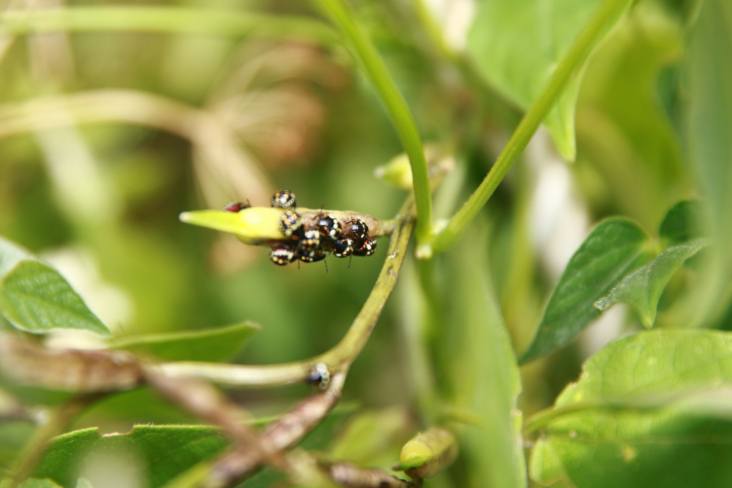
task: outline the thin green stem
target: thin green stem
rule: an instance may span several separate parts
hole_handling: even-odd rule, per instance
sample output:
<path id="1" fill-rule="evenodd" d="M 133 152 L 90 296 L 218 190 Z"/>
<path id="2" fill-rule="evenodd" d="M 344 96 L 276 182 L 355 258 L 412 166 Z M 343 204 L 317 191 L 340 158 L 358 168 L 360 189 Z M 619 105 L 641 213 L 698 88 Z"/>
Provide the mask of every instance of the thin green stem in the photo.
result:
<path id="1" fill-rule="evenodd" d="M 368 37 L 356 22 L 350 10 L 342 0 L 314 0 L 341 30 L 354 56 L 360 63 L 379 94 L 394 124 L 405 151 L 409 158 L 413 177 L 413 185 L 418 218 L 416 232 L 418 242 L 423 242 L 431 237 L 432 205 L 427 164 L 421 139 L 413 117 L 405 101 L 373 44 Z"/>
<path id="2" fill-rule="evenodd" d="M 522 152 L 568 82 L 581 66 L 594 47 L 606 32 L 608 27 L 622 12 L 628 5 L 628 0 L 605 0 L 590 21 L 584 28 L 557 67 L 548 84 L 522 120 L 491 170 L 478 188 L 458 212 L 452 217 L 447 226 L 437 233 L 430 244 L 433 251 L 440 252 L 446 250 L 456 244 L 468 226 L 488 200 Z"/>
<path id="3" fill-rule="evenodd" d="M 195 362 L 185 362 L 167 363 L 160 365 L 161 372 L 167 376 L 198 378 L 233 387 L 269 387 L 286 385 L 305 381 L 316 363 L 325 363 L 328 367 L 341 371 L 346 370 L 359 354 L 368 340 L 385 304 L 393 289 L 404 259 L 411 234 L 414 227 L 414 220 L 412 216 L 413 199 L 410 198 L 397 217 L 400 223 L 393 230 L 386 259 L 376 283 L 363 307 L 346 334 L 338 344 L 323 354 L 306 360 L 275 365 L 251 366 Z"/>
<path id="4" fill-rule="evenodd" d="M 55 9 L 44 9 L 9 11 L 3 14 L 0 23 L 0 34 L 13 35 L 64 30 L 90 32 L 133 31 L 199 34 L 238 38 L 246 36 L 266 37 L 307 41 L 333 46 L 337 41 L 336 33 L 322 22 L 308 18 L 245 12 L 234 10 L 225 12 L 206 9 L 142 6 L 100 6 L 96 7 L 70 7 Z"/>

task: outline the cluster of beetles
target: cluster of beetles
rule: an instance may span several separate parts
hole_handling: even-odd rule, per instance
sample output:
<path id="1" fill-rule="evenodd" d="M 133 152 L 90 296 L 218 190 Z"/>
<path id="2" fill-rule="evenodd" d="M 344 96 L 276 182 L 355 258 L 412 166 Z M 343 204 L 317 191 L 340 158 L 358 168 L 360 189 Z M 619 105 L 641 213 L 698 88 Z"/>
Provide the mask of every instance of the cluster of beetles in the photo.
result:
<path id="1" fill-rule="evenodd" d="M 269 259 L 276 265 L 283 266 L 298 260 L 308 263 L 324 260 L 330 253 L 339 258 L 354 256 L 370 256 L 375 252 L 377 243 L 374 239 L 369 237 L 369 229 L 365 222 L 360 219 L 353 219 L 343 223 L 326 212 L 318 212 L 315 225 L 307 226 L 296 210 L 296 199 L 294 194 L 287 190 L 281 190 L 272 195 L 271 206 L 284 209 L 278 224 L 287 241 L 272 248 Z M 234 202 L 223 207 L 225 211 L 236 212 L 251 206 L 240 202 Z"/>

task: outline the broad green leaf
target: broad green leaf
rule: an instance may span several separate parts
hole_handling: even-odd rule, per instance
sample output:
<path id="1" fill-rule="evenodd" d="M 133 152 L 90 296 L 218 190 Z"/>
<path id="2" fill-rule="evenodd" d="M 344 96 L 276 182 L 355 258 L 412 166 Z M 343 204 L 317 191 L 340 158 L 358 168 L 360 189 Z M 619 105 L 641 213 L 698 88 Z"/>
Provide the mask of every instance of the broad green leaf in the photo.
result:
<path id="1" fill-rule="evenodd" d="M 245 322 L 245 323 L 213 329 L 155 334 L 126 338 L 114 341 L 109 346 L 115 349 L 123 349 L 138 354 L 150 355 L 162 359 L 172 361 L 197 361 L 216 362 L 227 361 L 234 357 L 255 331 L 259 331 L 259 326 L 253 323 Z"/>
<path id="2" fill-rule="evenodd" d="M 465 476 L 471 487 L 489 487 L 515 488 L 527 486 L 525 463 L 520 437 L 521 412 L 517 410 L 517 398 L 521 390 L 519 373 L 514 352 L 490 282 L 487 260 L 474 249 L 487 249 L 487 237 L 474 234 L 451 254 L 455 273 L 449 282 L 456 284 L 452 288 L 452 310 L 446 340 L 439 342 L 450 362 L 446 374 L 453 392 L 449 400 L 451 406 L 475 413 L 474 425 L 464 425 L 462 430 L 456 430 Z"/>
<path id="3" fill-rule="evenodd" d="M 567 387 L 558 398 L 555 406 L 560 407 L 588 401 L 622 399 L 627 400 L 657 396 L 670 396 L 689 391 L 732 386 L 732 334 L 724 332 L 707 330 L 654 330 L 636 334 L 612 343 L 593 356 L 585 363 L 580 381 Z"/>
<path id="4" fill-rule="evenodd" d="M 25 331 L 38 334 L 47 332 L 54 329 L 83 329 L 107 336 L 111 335 L 109 330 L 87 307 L 81 298 L 57 271 L 42 263 L 35 261 L 21 261 L 0 283 L 0 310 L 7 320 L 14 326 Z"/>
<path id="5" fill-rule="evenodd" d="M 629 220 L 621 218 L 612 218 L 604 221 L 595 227 L 572 257 L 558 283 L 549 301 L 532 343 L 519 359 L 520 363 L 525 363 L 543 356 L 566 344 L 591 322 L 599 316 L 599 312 L 593 305 L 596 301 L 605 296 L 628 274 L 646 262 L 650 257 L 646 248 L 649 242 L 647 235 L 638 225 Z"/>
<path id="6" fill-rule="evenodd" d="M 684 200 L 677 203 L 668 211 L 661 224 L 659 230 L 660 237 L 669 245 L 680 244 L 703 236 L 702 227 L 704 221 L 702 205 L 700 201 L 696 200 Z"/>
<path id="7" fill-rule="evenodd" d="M 709 227 L 712 240 L 721 244 L 710 250 L 709 267 L 696 301 L 698 316 L 695 320 L 702 325 L 708 317 L 726 308 L 731 296 L 727 291 L 732 275 L 732 255 L 728 250 L 728 243 L 732 241 L 732 140 L 732 47 L 732 4 L 726 0 L 709 0 L 702 3 L 696 24 L 691 34 L 687 57 L 685 79 L 685 95 L 688 101 L 686 127 L 687 127 L 689 159 L 694 166 L 699 178 L 700 194 L 709 205 Z"/>
<path id="8" fill-rule="evenodd" d="M 479 0 L 476 16 L 468 37 L 468 50 L 483 77 L 496 87 L 507 97 L 525 109 L 531 106 L 546 85 L 557 65 L 600 4 L 601 0 L 557 0 L 549 3 L 538 0 L 515 1 L 507 0 Z M 569 82 L 558 98 L 554 107 L 543 121 L 551 132 L 560 151 L 567 159 L 573 160 L 575 156 L 574 112 L 581 76 L 579 72 Z"/>
<path id="9" fill-rule="evenodd" d="M 684 263 L 688 259 L 695 255 L 702 249 L 708 245 L 708 239 L 700 238 L 685 244 L 680 244 L 664 250 L 655 260 L 623 278 L 621 282 L 612 289 L 608 295 L 595 302 L 594 306 L 603 313 L 617 303 L 627 303 L 633 306 L 640 314 L 643 325 L 648 328 L 652 327 L 655 320 L 659 299 L 669 281 L 673 275 Z"/>
<path id="10" fill-rule="evenodd" d="M 80 430 L 57 437 L 51 441 L 43 458 L 34 471 L 34 477 L 49 478 L 65 488 L 75 488 L 78 476 L 84 476 L 84 469 L 91 469 L 90 462 L 106 455 L 114 457 L 122 464 L 127 463 L 131 469 L 135 469 L 148 488 L 155 488 L 161 486 L 186 469 L 212 456 L 229 444 L 214 427 L 176 425 L 162 426 L 138 425 L 128 434 L 118 434 L 100 435 L 96 428 Z"/>
<path id="11" fill-rule="evenodd" d="M 685 487 L 728 486 L 732 469 L 727 461 L 732 455 L 732 404 L 729 397 L 732 386 L 732 333 L 706 330 L 656 330 L 640 333 L 612 343 L 586 362 L 579 381 L 564 390 L 552 411 L 538 415 L 529 422 L 529 429 L 540 435 L 531 460 L 531 477 L 543 483 L 562 480 L 571 487 L 608 487 L 681 486 Z"/>
<path id="12" fill-rule="evenodd" d="M 732 421 L 677 407 L 670 407 L 652 410 L 594 410 L 569 414 L 555 421 L 534 448 L 530 466 L 532 479 L 547 485 L 561 479 L 568 486 L 579 488 L 645 488 L 650 486 L 689 488 L 728 487 L 732 472 L 729 460 L 732 455 Z"/>
<path id="13" fill-rule="evenodd" d="M 10 241 L 0 236 L 0 280 L 9 272 L 21 261 L 34 259 L 31 253 Z"/>

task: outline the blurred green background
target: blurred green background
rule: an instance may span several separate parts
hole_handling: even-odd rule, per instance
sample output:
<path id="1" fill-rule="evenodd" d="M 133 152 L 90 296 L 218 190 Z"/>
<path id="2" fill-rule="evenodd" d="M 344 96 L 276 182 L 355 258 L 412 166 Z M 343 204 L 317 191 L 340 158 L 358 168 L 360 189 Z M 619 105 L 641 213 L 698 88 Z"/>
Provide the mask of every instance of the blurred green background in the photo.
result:
<path id="1" fill-rule="evenodd" d="M 328 261 L 329 273 L 321 263 L 277 268 L 268 261 L 268 249 L 246 247 L 231 237 L 178 222 L 180 211 L 220 207 L 236 199 L 266 206 L 273 191 L 286 187 L 297 195 L 298 205 L 360 211 L 385 219 L 394 216 L 407 194 L 374 178 L 372 171 L 403 151 L 391 123 L 372 88 L 342 47 L 330 41 L 311 43 L 268 35 L 216 35 L 216 22 L 207 20 L 211 33 L 176 32 L 174 19 L 168 32 L 101 28 L 10 37 L 6 30 L 0 67 L 0 234 L 24 246 L 58 268 L 117 337 L 167 331 L 202 329 L 252 320 L 262 327 L 235 361 L 258 364 L 299 360 L 324 352 L 342 337 L 371 290 L 385 255 L 387 240 L 381 239 L 374 257 Z M 547 130 L 541 129 L 458 248 L 435 259 L 436 295 L 443 301 L 441 315 L 431 315 L 421 300 L 417 265 L 411 257 L 366 349 L 351 368 L 344 397 L 371 408 L 414 405 L 415 388 L 407 348 L 408 323 L 433 317 L 427 336 L 439 389 L 452 390 L 451 375 L 471 375 L 472 364 L 453 366 L 461 350 L 440 347 L 470 307 L 460 302 L 473 263 L 486 263 L 515 350 L 521 352 L 530 342 L 548 296 L 572 253 L 598 219 L 617 214 L 632 217 L 653 234 L 669 207 L 679 200 L 697 195 L 697 187 L 685 151 L 686 43 L 696 7 L 685 2 L 647 0 L 634 7 L 596 51 L 586 67 L 576 107 L 577 158 L 572 164 L 562 160 Z M 480 53 L 468 47 L 462 63 L 450 63 L 431 42 L 414 3 L 363 0 L 353 3 L 356 15 L 373 39 L 412 110 L 424 140 L 455 159 L 456 166 L 435 195 L 437 218 L 449 217 L 478 185 L 521 117 L 521 108 L 471 66 L 480 64 Z M 551 404 L 558 392 L 578 375 L 581 362 L 609 340 L 641 326 L 633 314 L 619 309 L 566 350 L 522 368 L 523 393 L 519 404 L 526 416 Z M 76 422 L 76 427 L 102 425 L 104 430 L 123 429 L 133 423 L 193 421 L 168 408 L 141 406 L 139 391 L 102 404 Z M 165 6 L 243 15 L 252 12 L 319 18 L 305 3 L 261 1 L 169 1 Z M 277 390 L 232 393 L 256 413 L 274 413 L 306 394 L 305 386 Z M 105 2 L 61 2 L 47 0 L 33 8 L 104 6 Z M 89 344 L 88 336 L 59 334 L 49 339 L 58 344 Z M 676 277 L 666 294 L 683 291 L 686 275 Z M 452 35 L 465 42 L 470 27 L 457 24 Z M 666 315 L 661 301 L 659 325 L 675 317 Z"/>

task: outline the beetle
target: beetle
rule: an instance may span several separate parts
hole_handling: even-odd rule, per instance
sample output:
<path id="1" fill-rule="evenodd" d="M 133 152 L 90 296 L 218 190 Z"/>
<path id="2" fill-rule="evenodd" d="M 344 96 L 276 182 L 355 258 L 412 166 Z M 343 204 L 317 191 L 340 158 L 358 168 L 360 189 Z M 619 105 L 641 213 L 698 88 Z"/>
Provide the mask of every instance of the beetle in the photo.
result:
<path id="1" fill-rule="evenodd" d="M 296 258 L 295 252 L 290 248 L 286 246 L 279 246 L 272 249 L 269 256 L 271 261 L 275 264 L 279 266 L 284 266 L 294 261 Z"/>
<path id="2" fill-rule="evenodd" d="M 376 240 L 372 238 L 368 238 L 355 248 L 352 255 L 359 256 L 369 256 L 375 253 L 376 248 L 377 244 Z"/>
<path id="3" fill-rule="evenodd" d="M 279 223 L 278 223 L 280 231 L 288 238 L 293 237 L 296 241 L 303 235 L 303 222 L 299 214 L 294 210 L 285 210 L 280 217 Z"/>
<path id="4" fill-rule="evenodd" d="M 304 231 L 302 234 L 299 245 L 301 250 L 306 253 L 317 251 L 320 246 L 320 235 L 318 229 L 312 228 Z"/>
<path id="5" fill-rule="evenodd" d="M 360 219 L 355 219 L 347 222 L 345 232 L 347 236 L 352 238 L 355 242 L 360 242 L 368 238 L 368 234 L 369 230 L 366 223 Z"/>
<path id="6" fill-rule="evenodd" d="M 280 190 L 273 195 L 271 199 L 271 206 L 278 208 L 296 208 L 296 199 L 295 194 L 287 190 Z"/>
<path id="7" fill-rule="evenodd" d="M 333 254 L 338 258 L 344 258 L 349 256 L 353 253 L 354 249 L 354 244 L 352 240 L 348 238 L 345 238 L 334 241 L 332 246 L 333 250 Z"/>
<path id="8" fill-rule="evenodd" d="M 343 233 L 343 229 L 339 221 L 328 214 L 318 214 L 317 227 L 321 238 L 328 238 L 332 240 L 337 240 L 341 238 Z"/>
<path id="9" fill-rule="evenodd" d="M 331 376 L 331 372 L 325 363 L 320 362 L 315 364 L 308 374 L 307 382 L 321 391 L 326 390 L 330 384 Z"/>
<path id="10" fill-rule="evenodd" d="M 320 261 L 326 259 L 326 254 L 320 251 L 314 250 L 316 251 L 299 251 L 296 256 L 302 261 L 307 263 L 311 263 Z"/>
<path id="11" fill-rule="evenodd" d="M 247 203 L 239 202 L 231 202 L 224 206 L 223 210 L 226 211 L 235 213 L 247 208 L 251 208 L 251 205 L 247 199 Z"/>

